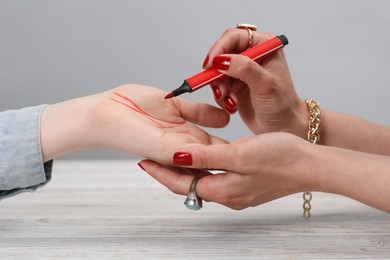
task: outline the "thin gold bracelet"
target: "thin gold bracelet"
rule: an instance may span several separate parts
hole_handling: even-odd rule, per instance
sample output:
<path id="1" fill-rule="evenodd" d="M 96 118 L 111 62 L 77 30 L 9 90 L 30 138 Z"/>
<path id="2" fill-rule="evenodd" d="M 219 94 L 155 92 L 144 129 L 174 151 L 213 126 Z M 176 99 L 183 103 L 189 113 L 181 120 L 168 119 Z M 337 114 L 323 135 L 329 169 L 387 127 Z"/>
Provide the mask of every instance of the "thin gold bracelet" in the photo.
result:
<path id="1" fill-rule="evenodd" d="M 307 140 L 316 145 L 319 142 L 320 138 L 320 106 L 318 102 L 316 100 L 312 99 L 307 99 L 309 100 L 305 100 L 305 102 L 308 108 L 309 112 L 309 121 Z M 311 216 L 311 207 L 312 193 L 309 191 L 307 191 L 303 193 L 303 201 L 304 199 L 303 208 L 303 217 L 308 220 Z"/>

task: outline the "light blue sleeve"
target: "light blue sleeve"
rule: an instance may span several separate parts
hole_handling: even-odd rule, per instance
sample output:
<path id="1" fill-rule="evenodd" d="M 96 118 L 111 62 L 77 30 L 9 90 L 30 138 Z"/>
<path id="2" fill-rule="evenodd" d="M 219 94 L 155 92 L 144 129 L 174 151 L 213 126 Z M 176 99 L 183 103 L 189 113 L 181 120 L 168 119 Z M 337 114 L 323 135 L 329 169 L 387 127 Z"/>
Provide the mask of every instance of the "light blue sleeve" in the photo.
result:
<path id="1" fill-rule="evenodd" d="M 34 191 L 39 187 L 44 185 L 51 179 L 52 161 L 43 164 L 40 140 L 40 124 L 41 114 L 45 105 L 28 107 L 18 110 L 9 110 L 0 113 L 0 200 L 6 197 L 9 197 L 25 191 Z"/>

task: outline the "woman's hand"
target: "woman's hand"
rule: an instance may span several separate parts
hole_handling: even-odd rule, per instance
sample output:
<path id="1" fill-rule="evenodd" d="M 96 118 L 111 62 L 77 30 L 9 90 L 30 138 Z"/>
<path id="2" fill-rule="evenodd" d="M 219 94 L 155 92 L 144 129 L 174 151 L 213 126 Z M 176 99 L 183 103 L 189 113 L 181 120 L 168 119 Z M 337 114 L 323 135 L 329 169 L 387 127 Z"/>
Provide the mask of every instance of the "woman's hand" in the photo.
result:
<path id="1" fill-rule="evenodd" d="M 169 168 L 148 160 L 142 161 L 141 166 L 152 176 L 175 193 L 185 195 L 188 191 L 194 175 L 202 176 L 197 185 L 197 195 L 205 200 L 219 203 L 234 209 L 242 209 L 254 206 L 288 195 L 301 191 L 310 190 L 317 185 L 316 173 L 314 165 L 310 164 L 312 155 L 308 152 L 313 145 L 306 141 L 293 135 L 285 133 L 269 133 L 239 140 L 233 143 L 207 146 L 201 145 L 189 146 L 176 153 L 173 162 L 189 168 Z M 206 170 L 198 170 L 190 168 L 211 169 L 221 169 L 218 174 L 211 174 Z"/>
<path id="2" fill-rule="evenodd" d="M 99 94 L 68 101 L 46 107 L 42 116 L 42 127 L 41 134 L 43 155 L 45 161 L 72 151 L 101 147 L 114 149 L 134 154 L 163 163 L 169 164 L 175 151 L 179 150 L 185 145 L 191 143 L 209 144 L 226 143 L 222 139 L 212 136 L 195 124 L 207 127 L 224 127 L 229 121 L 229 115 L 222 110 L 206 104 L 195 103 L 178 98 L 164 99 L 166 93 L 158 89 L 140 85 L 122 85 L 112 90 Z"/>
<path id="3" fill-rule="evenodd" d="M 185 195 L 188 191 L 194 175 L 202 177 L 197 183 L 197 193 L 199 197 L 205 200 L 219 203 L 234 209 L 242 209 L 254 206 L 294 193 L 306 191 L 318 191 L 343 195 L 379 209 L 390 213 L 390 191 L 388 187 L 390 182 L 390 157 L 360 152 L 329 146 L 315 145 L 291 134 L 290 133 L 270 133 L 242 139 L 232 143 L 206 146 L 202 145 L 187 146 L 174 156 L 173 161 L 176 165 L 184 166 L 189 168 L 174 168 L 163 166 L 148 160 L 143 160 L 140 164 L 145 171 L 175 193 Z M 217 175 L 205 170 L 198 170 L 193 168 L 208 169 L 223 169 Z"/>
<path id="4" fill-rule="evenodd" d="M 243 120 L 250 129 L 256 134 L 271 132 L 288 132 L 306 139 L 307 135 L 309 119 L 308 110 L 305 103 L 297 95 L 287 64 L 283 49 L 279 50 L 257 63 L 242 55 L 228 54 L 229 53 L 239 53 L 246 50 L 248 46 L 248 34 L 246 30 L 233 28 L 226 31 L 210 49 L 204 64 L 205 68 L 220 66 L 220 72 L 229 76 L 213 83 L 212 86 L 217 103 L 229 113 L 233 113 L 238 110 Z M 341 147 L 353 150 L 386 155 L 390 155 L 390 127 L 381 125 L 352 116 L 321 109 L 321 140 L 318 144 Z M 268 33 L 253 32 L 253 44 L 258 45 L 275 36 Z M 287 44 L 286 51 L 291 47 Z M 230 57 L 230 61 L 225 59 Z"/>
<path id="5" fill-rule="evenodd" d="M 248 46 L 248 33 L 246 30 L 233 28 L 235 29 L 228 29 L 216 42 L 210 49 L 204 64 L 204 68 L 215 67 L 222 73 L 229 76 L 212 84 L 215 99 L 218 104 L 228 112 L 232 114 L 238 110 L 243 120 L 252 131 L 256 134 L 279 131 L 289 132 L 302 137 L 306 135 L 308 120 L 308 115 L 306 105 L 297 95 L 288 67 L 283 50 L 279 50 L 275 53 L 265 58 L 258 63 L 245 56 L 230 53 L 240 53 L 246 50 Z M 266 33 L 253 32 L 253 44 L 258 45 L 274 37 L 272 34 Z"/>

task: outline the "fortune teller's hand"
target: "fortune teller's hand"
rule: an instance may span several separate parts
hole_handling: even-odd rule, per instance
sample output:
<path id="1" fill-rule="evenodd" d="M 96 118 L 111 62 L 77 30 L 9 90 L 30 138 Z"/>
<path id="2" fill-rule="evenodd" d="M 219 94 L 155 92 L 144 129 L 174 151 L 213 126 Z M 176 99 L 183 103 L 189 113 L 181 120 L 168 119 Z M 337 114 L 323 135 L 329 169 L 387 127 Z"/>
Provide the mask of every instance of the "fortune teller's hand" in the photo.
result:
<path id="1" fill-rule="evenodd" d="M 209 51 L 204 63 L 204 68 L 215 67 L 222 73 L 228 76 L 211 84 L 217 104 L 228 112 L 232 114 L 238 110 L 243 120 L 253 133 L 257 134 L 269 132 L 283 131 L 292 133 L 305 138 L 308 121 L 308 113 L 304 101 L 299 98 L 295 90 L 285 57 L 283 50 L 281 49 L 258 62 L 258 63 L 245 56 L 234 54 L 244 52 L 249 46 L 248 31 L 243 29 L 232 28 L 227 30 L 215 43 Z M 253 45 L 258 45 L 274 37 L 272 34 L 253 31 Z"/>
<path id="2" fill-rule="evenodd" d="M 185 147 L 173 156 L 173 161 L 178 167 L 167 167 L 145 159 L 139 164 L 144 170 L 161 183 L 177 194 L 186 195 L 195 176 L 201 177 L 196 185 L 196 192 L 198 196 L 206 201 L 215 202 L 234 209 L 242 209 L 259 205 L 293 193 L 308 191 L 318 191 L 343 195 L 390 213 L 390 191 L 388 187 L 390 180 L 390 157 L 354 151 L 341 148 L 313 144 L 289 133 L 278 132 L 259 135 L 242 139 L 228 144 L 206 145 L 193 145 Z M 207 169 L 219 170 L 217 174 L 212 174 Z"/>
<path id="3" fill-rule="evenodd" d="M 186 195 L 194 176 L 201 176 L 196 188 L 198 196 L 207 201 L 216 202 L 234 209 L 242 209 L 254 206 L 288 195 L 301 191 L 312 190 L 318 181 L 316 172 L 310 172 L 312 165 L 307 162 L 311 161 L 310 149 L 315 148 L 312 144 L 300 138 L 288 133 L 270 133 L 244 138 L 228 144 L 206 145 L 192 145 L 179 150 L 173 158 L 173 162 L 180 167 L 174 168 L 164 166 L 146 159 L 140 163 L 144 170 L 161 183 L 177 194 Z M 219 169 L 217 174 L 212 174 L 207 170 L 215 170 Z"/>
<path id="4" fill-rule="evenodd" d="M 206 104 L 202 104 L 184 100 L 179 98 L 164 99 L 166 93 L 158 89 L 146 86 L 129 84 L 121 86 L 106 92 L 47 106 L 44 110 L 42 116 L 41 137 L 44 162 L 58 156 L 72 151 L 102 147 L 123 151 L 160 162 L 169 164 L 175 151 L 179 150 L 185 145 L 190 143 L 211 144 L 225 143 L 226 141 L 210 135 L 195 124 L 207 127 L 224 127 L 229 121 L 229 115 L 222 110 Z"/>

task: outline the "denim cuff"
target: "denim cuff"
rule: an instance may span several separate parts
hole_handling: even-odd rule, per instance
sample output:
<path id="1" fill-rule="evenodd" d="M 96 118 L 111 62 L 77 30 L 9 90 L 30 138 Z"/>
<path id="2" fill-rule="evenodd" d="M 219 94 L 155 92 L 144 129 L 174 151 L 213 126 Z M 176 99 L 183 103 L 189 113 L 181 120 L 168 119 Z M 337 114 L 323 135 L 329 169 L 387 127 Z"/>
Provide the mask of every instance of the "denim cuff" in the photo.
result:
<path id="1" fill-rule="evenodd" d="M 18 110 L 13 110 L 5 111 L 0 113 L 0 199 L 12 196 L 25 191 L 34 191 L 39 187 L 43 186 L 51 179 L 52 161 L 43 164 L 40 140 L 40 131 L 41 115 L 45 105 L 28 107 Z"/>

